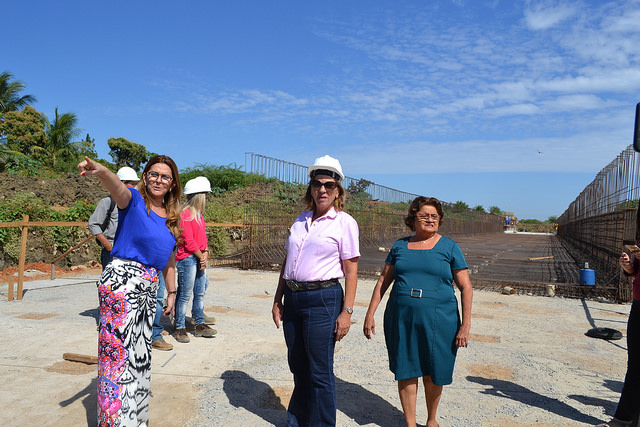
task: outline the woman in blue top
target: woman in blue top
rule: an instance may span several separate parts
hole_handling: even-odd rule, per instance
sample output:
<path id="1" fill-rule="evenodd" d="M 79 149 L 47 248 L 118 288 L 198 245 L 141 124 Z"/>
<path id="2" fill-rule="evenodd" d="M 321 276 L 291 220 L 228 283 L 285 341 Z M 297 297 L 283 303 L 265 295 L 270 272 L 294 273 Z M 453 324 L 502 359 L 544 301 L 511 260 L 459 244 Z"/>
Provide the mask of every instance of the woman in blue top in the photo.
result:
<path id="1" fill-rule="evenodd" d="M 403 238 L 395 242 L 386 260 L 384 270 L 376 285 L 365 318 L 363 332 L 369 340 L 375 332 L 374 314 L 389 286 L 395 281 L 384 314 L 384 329 L 390 368 L 398 382 L 399 394 L 407 426 L 416 426 L 416 407 L 418 378 L 423 377 L 428 415 L 426 427 L 437 427 L 436 414 L 443 386 L 451 383 L 457 348 L 468 345 L 473 290 L 464 257 L 460 248 L 454 241 L 437 233 L 445 215 L 440 202 L 437 198 L 418 197 L 411 203 L 405 223 L 416 235 Z M 462 322 L 459 317 L 457 300 L 452 284 L 454 280 L 461 292 Z"/>
<path id="2" fill-rule="evenodd" d="M 177 167 L 171 158 L 160 155 L 150 159 L 144 170 L 138 188 L 128 188 L 106 167 L 86 157 L 78 166 L 82 175 L 94 175 L 111 194 L 118 207 L 118 224 L 112 253 L 113 259 L 104 270 L 98 284 L 100 307 L 100 323 L 98 343 L 98 425 L 134 426 L 147 425 L 150 388 L 152 327 L 155 311 L 159 271 L 163 272 L 168 293 L 166 314 L 173 313 L 175 301 L 175 253 L 176 237 L 180 235 L 179 222 L 180 215 L 179 204 L 181 189 Z"/>

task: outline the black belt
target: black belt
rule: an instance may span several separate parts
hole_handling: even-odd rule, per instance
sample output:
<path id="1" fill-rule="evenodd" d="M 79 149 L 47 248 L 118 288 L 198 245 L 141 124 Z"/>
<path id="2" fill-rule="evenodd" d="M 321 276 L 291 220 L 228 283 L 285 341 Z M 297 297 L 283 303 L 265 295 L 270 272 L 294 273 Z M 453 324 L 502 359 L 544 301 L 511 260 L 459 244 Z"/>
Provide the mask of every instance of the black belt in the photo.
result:
<path id="1" fill-rule="evenodd" d="M 303 282 L 292 280 L 285 280 L 287 285 L 292 292 L 314 290 L 332 287 L 340 284 L 339 283 L 338 279 L 329 279 L 331 280 L 319 281 L 309 281 Z"/>

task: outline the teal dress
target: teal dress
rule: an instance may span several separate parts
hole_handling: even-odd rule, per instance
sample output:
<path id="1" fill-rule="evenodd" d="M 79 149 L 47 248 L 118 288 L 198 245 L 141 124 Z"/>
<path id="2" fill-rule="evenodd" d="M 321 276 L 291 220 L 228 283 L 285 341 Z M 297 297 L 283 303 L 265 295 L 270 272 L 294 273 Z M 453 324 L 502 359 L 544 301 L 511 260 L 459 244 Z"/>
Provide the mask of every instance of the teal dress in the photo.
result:
<path id="1" fill-rule="evenodd" d="M 434 384 L 446 385 L 451 383 L 456 354 L 455 338 L 461 323 L 458 309 L 458 305 L 453 286 L 453 271 L 468 268 L 463 254 L 457 243 L 446 237 L 442 236 L 431 250 L 414 250 L 408 248 L 409 236 L 395 242 L 385 262 L 394 266 L 393 274 L 394 282 L 384 314 L 384 330 L 389 359 L 390 370 L 394 373 L 397 380 L 430 376 Z"/>

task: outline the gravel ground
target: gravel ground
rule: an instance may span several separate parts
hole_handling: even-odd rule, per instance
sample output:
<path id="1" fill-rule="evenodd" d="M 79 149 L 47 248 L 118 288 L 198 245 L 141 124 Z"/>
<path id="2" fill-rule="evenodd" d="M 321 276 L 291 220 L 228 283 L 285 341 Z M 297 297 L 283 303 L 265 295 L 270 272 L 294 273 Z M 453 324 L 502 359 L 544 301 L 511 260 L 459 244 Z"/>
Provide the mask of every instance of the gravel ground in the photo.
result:
<path id="1" fill-rule="evenodd" d="M 585 332 L 594 326 L 615 328 L 625 334 L 630 304 L 475 291 L 470 348 L 459 350 L 453 384 L 445 387 L 438 414 L 440 426 L 590 426 L 609 419 L 614 412 L 626 367 L 626 340 L 607 341 L 586 337 Z M 172 352 L 153 351 L 151 425 L 162 426 L 186 425 L 201 426 L 285 426 L 286 408 L 293 384 L 286 362 L 286 348 L 281 330 L 274 328 L 270 313 L 277 273 L 214 268 L 209 269 L 210 285 L 204 302 L 207 313 L 216 315 L 218 335 L 211 339 L 192 337 L 189 344 L 179 344 L 170 336 L 164 338 L 175 346 Z M 95 284 L 98 272 L 70 278 L 26 282 L 24 300 L 7 302 L 7 284 L 0 284 L 0 315 L 4 321 L 0 333 L 0 405 L 0 422 L 5 425 L 94 425 L 96 366 L 62 360 L 63 352 L 96 355 L 96 301 Z M 336 346 L 335 365 L 338 394 L 338 426 L 402 426 L 403 418 L 395 382 L 388 364 L 382 329 L 383 302 L 376 316 L 379 334 L 369 341 L 362 335 L 362 321 L 375 281 L 360 279 L 351 332 Z M 422 387 L 419 392 L 418 423 L 427 420 Z"/>

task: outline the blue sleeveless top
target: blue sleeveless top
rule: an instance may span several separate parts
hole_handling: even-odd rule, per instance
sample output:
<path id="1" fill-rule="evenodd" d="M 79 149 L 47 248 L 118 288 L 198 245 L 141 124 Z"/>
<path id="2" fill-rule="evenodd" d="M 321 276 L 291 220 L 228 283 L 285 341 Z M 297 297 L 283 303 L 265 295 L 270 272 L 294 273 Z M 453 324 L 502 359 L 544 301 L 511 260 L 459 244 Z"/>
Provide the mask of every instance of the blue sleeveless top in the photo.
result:
<path id="1" fill-rule="evenodd" d="M 161 217 L 151 210 L 148 214 L 144 200 L 137 189 L 130 188 L 131 199 L 127 207 L 123 209 L 118 209 L 118 225 L 111 254 L 114 257 L 136 261 L 146 266 L 162 270 L 166 267 L 176 244 L 175 238 L 166 224 L 166 218 Z"/>

